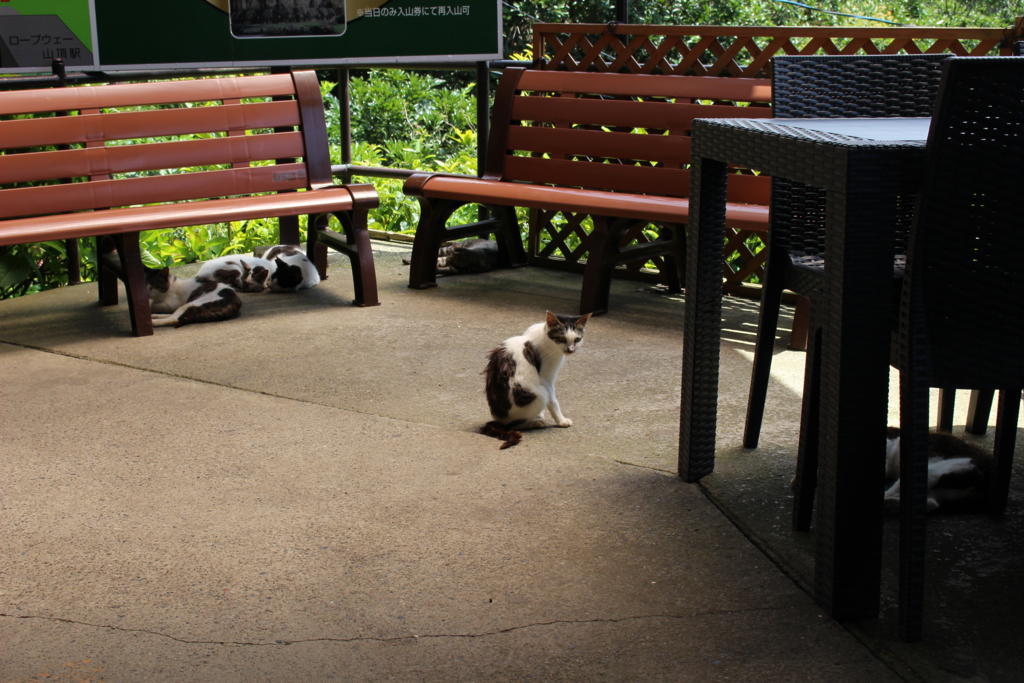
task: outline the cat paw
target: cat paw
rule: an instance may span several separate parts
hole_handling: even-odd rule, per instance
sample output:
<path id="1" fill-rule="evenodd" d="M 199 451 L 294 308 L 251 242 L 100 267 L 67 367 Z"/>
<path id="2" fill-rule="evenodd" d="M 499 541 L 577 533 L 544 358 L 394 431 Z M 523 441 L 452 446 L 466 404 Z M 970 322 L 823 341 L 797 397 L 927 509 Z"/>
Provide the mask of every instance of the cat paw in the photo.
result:
<path id="1" fill-rule="evenodd" d="M 568 418 L 564 417 L 559 420 L 556 420 L 556 426 L 563 428 L 567 428 L 573 426 L 573 421 Z"/>

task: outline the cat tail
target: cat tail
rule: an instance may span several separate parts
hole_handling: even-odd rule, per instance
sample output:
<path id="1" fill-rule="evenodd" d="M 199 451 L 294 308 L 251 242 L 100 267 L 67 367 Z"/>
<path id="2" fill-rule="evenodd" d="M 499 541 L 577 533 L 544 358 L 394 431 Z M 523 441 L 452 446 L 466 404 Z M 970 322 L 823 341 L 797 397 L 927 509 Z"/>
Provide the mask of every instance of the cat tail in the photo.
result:
<path id="1" fill-rule="evenodd" d="M 490 421 L 480 428 L 480 433 L 504 441 L 499 449 L 505 449 L 517 445 L 522 439 L 522 433 L 518 431 L 511 429 L 497 421 Z"/>

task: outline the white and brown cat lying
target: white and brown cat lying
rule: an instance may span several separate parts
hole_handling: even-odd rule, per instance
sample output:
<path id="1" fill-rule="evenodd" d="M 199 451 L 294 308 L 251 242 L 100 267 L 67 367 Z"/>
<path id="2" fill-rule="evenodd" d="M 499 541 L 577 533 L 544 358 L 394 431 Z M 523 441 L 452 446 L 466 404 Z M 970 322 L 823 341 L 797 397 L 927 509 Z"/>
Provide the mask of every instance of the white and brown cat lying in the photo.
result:
<path id="1" fill-rule="evenodd" d="M 316 286 L 320 281 L 319 274 L 313 264 L 299 248 L 293 245 L 276 245 L 266 249 L 262 256 L 234 255 L 220 257 L 204 263 L 194 278 L 178 278 L 167 268 L 146 270 L 146 280 L 154 326 L 179 326 L 190 323 L 218 321 L 238 317 L 242 303 L 237 292 L 260 292 L 270 289 L 276 291 L 298 291 Z"/>
<path id="2" fill-rule="evenodd" d="M 261 292 L 270 287 L 271 278 L 276 268 L 275 263 L 259 257 L 244 255 L 229 255 L 210 260 L 204 263 L 195 276 L 195 280 L 218 282 L 231 286 L 237 291 L 246 292 Z"/>
<path id="3" fill-rule="evenodd" d="M 203 264 L 196 276 L 197 280 L 221 282 L 243 292 L 260 292 L 265 290 L 294 292 L 318 286 L 320 279 L 318 271 L 303 251 L 296 245 L 274 245 L 258 251 L 256 255 L 232 255 L 216 258 Z"/>
<path id="4" fill-rule="evenodd" d="M 160 269 L 146 269 L 146 281 L 149 294 L 153 326 L 180 326 L 191 323 L 210 322 L 230 319 L 238 316 L 242 303 L 236 291 L 226 284 L 210 281 L 201 281 L 195 278 L 177 278 L 167 267 Z"/>
<path id="5" fill-rule="evenodd" d="M 503 440 L 502 449 L 516 445 L 523 438 L 520 429 L 529 429 L 548 425 L 540 416 L 546 409 L 555 427 L 569 427 L 573 422 L 563 414 L 556 395 L 555 382 L 566 357 L 575 352 L 582 341 L 585 326 L 590 316 L 563 316 L 547 311 L 545 321 L 533 324 L 522 334 L 508 338 L 488 354 L 485 387 L 487 401 L 493 419 L 481 428 L 481 433 Z"/>
<path id="6" fill-rule="evenodd" d="M 969 510 L 979 508 L 986 498 L 989 478 L 991 474 L 991 460 L 986 454 L 976 447 L 949 434 L 939 433 L 928 433 L 928 477 L 927 510 L 931 512 L 942 510 Z M 898 509 L 900 498 L 900 442 L 898 429 L 891 427 L 887 430 L 886 453 L 886 477 L 890 484 L 884 494 L 885 508 L 891 511 Z"/>
<path id="7" fill-rule="evenodd" d="M 320 276 L 315 266 L 303 251 L 296 245 L 283 244 L 271 246 L 258 255 L 273 265 L 273 271 L 270 277 L 269 286 L 272 291 L 299 291 L 317 286 L 320 281 Z"/>

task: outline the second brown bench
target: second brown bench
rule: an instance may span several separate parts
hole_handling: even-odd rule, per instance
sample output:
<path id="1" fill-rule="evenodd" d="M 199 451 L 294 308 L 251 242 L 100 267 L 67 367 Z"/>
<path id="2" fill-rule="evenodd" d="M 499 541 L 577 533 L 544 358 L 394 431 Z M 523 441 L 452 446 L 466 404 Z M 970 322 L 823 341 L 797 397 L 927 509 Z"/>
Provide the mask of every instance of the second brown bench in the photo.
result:
<path id="1" fill-rule="evenodd" d="M 611 273 L 617 263 L 665 255 L 669 287 L 679 289 L 689 208 L 690 131 L 693 119 L 713 117 L 770 117 L 770 82 L 765 79 L 552 71 L 510 68 L 505 71 L 496 92 L 483 177 L 417 173 L 406 180 L 404 191 L 419 198 L 422 209 L 411 256 L 410 288 L 434 287 L 437 250 L 445 240 L 469 236 L 496 235 L 503 265 L 520 265 L 527 261 L 513 207 L 583 213 L 593 216 L 593 230 L 580 248 L 588 250 L 580 303 L 580 313 L 607 311 Z M 730 178 L 726 221 L 729 226 L 762 233 L 768 229 L 769 177 L 738 173 Z M 471 225 L 446 227 L 454 210 L 471 202 L 489 208 L 492 218 Z M 643 244 L 628 246 L 641 229 L 652 224 L 659 226 L 660 238 Z"/>

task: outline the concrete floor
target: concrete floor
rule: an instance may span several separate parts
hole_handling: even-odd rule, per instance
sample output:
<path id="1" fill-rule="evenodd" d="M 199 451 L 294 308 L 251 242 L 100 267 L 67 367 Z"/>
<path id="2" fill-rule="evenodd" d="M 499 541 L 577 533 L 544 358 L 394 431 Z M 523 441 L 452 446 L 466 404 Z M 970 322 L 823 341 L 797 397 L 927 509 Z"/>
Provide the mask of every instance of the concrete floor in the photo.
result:
<path id="1" fill-rule="evenodd" d="M 563 369 L 558 396 L 574 427 L 531 432 L 511 451 L 474 431 L 487 417 L 481 372 L 487 350 L 552 311 L 571 312 L 577 303 L 579 276 L 533 268 L 446 279 L 434 291 L 407 290 L 403 247 L 377 243 L 381 307 L 351 308 L 352 282 L 345 259 L 332 258 L 332 276 L 318 288 L 299 295 L 245 295 L 241 318 L 130 338 L 126 306 L 98 309 L 92 284 L 0 302 L 0 680 L 558 680 L 1009 680 L 1021 670 L 1022 495 L 1018 470 L 1007 519 L 943 518 L 932 525 L 941 542 L 926 641 L 911 646 L 895 641 L 890 580 L 881 620 L 841 625 L 824 616 L 803 589 L 810 579 L 812 536 L 788 531 L 788 486 L 796 444 L 802 354 L 779 349 L 762 448 L 750 453 L 738 448 L 757 305 L 737 299 L 725 304 L 719 469 L 696 486 L 675 477 L 683 301 L 634 282 L 615 282 L 611 314 L 592 320 L 583 349 Z M 984 582 L 987 598 L 978 600 L 973 581 Z"/>

